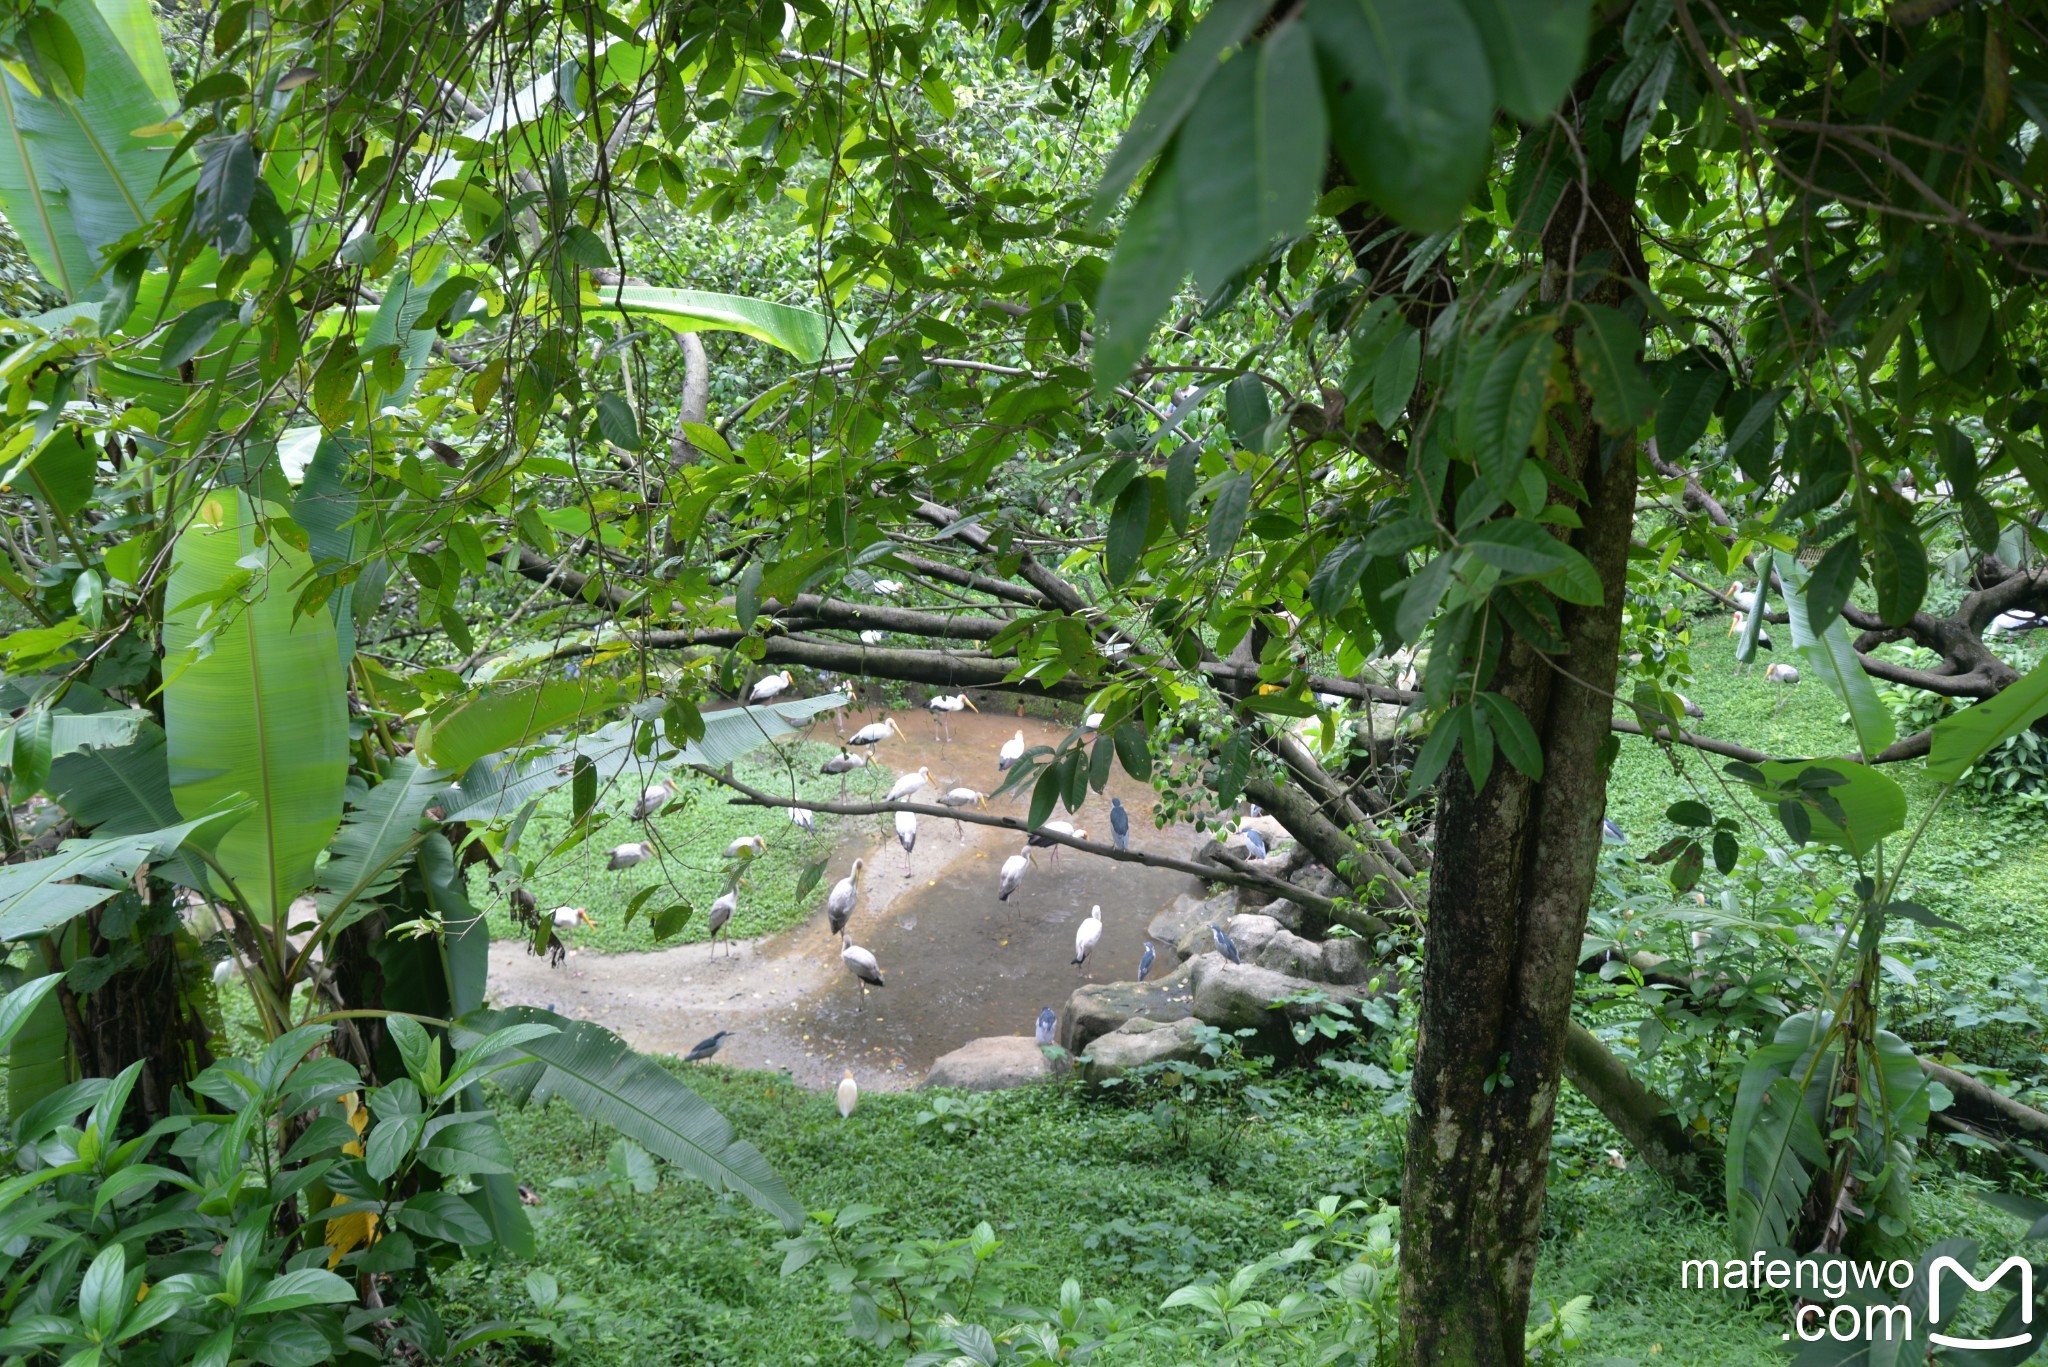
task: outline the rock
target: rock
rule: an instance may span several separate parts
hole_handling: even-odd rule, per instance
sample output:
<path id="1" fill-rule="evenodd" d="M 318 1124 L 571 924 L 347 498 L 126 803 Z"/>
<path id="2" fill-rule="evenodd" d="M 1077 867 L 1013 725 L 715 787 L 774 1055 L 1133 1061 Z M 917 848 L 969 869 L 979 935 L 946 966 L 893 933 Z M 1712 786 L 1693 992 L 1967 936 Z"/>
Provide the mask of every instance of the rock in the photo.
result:
<path id="1" fill-rule="evenodd" d="M 1113 1031 L 1132 1019 L 1144 1019 L 1154 1023 L 1171 1023 L 1189 1016 L 1187 970 L 1183 963 L 1143 984 L 1127 981 L 1085 985 L 1073 992 L 1061 1017 L 1059 1042 L 1070 1054 L 1079 1055 L 1097 1038 Z"/>
<path id="2" fill-rule="evenodd" d="M 1193 1014 L 1203 1022 L 1230 1031 L 1249 1028 L 1257 1032 L 1256 1046 L 1285 1057 L 1302 1051 L 1289 1029 L 1291 1022 L 1309 1020 L 1319 1008 L 1301 1002 L 1275 1008 L 1275 1002 L 1304 993 L 1319 993 L 1356 1011 L 1366 994 L 1353 986 L 1302 979 L 1255 963 L 1232 964 L 1218 953 L 1203 955 L 1192 961 L 1190 975 Z"/>
<path id="3" fill-rule="evenodd" d="M 1200 1045 L 1195 1035 L 1196 1020 L 1186 1018 L 1165 1024 L 1142 1019 L 1134 1019 L 1093 1041 L 1082 1064 L 1085 1080 L 1098 1085 L 1133 1068 L 1160 1062 L 1192 1062 L 1202 1057 Z"/>
<path id="4" fill-rule="evenodd" d="M 1289 931 L 1298 933 L 1310 919 L 1309 913 L 1297 903 L 1289 899 L 1283 898 L 1265 904 L 1259 909 L 1261 913 L 1274 919 Z"/>
<path id="5" fill-rule="evenodd" d="M 1212 924 L 1226 924 L 1237 912 L 1235 892 L 1226 890 L 1197 904 L 1175 918 L 1180 928 L 1170 941 L 1159 934 L 1160 925 L 1153 932 L 1154 938 L 1163 940 L 1183 961 L 1214 948 L 1213 939 L 1208 936 L 1207 927 Z"/>
<path id="6" fill-rule="evenodd" d="M 1175 949 L 1183 959 L 1192 959 L 1201 954 L 1217 952 L 1216 942 L 1211 932 L 1212 925 L 1220 924 L 1236 943 L 1243 958 L 1248 962 L 1254 962 L 1268 940 L 1284 929 L 1274 917 L 1258 913 L 1242 913 L 1203 922 L 1192 928 Z"/>
<path id="7" fill-rule="evenodd" d="M 943 1087 L 974 1091 L 990 1091 L 1026 1085 L 1050 1075 L 1051 1067 L 1039 1046 L 1031 1039 L 1020 1036 L 980 1037 L 936 1060 L 923 1083 L 924 1088 Z"/>
<path id="8" fill-rule="evenodd" d="M 1325 979 L 1331 982 L 1363 986 L 1369 984 L 1376 975 L 1391 983 L 1393 979 L 1392 970 L 1374 960 L 1364 942 L 1355 939 L 1342 938 L 1325 941 L 1322 946 Z"/>
<path id="9" fill-rule="evenodd" d="M 1183 894 L 1152 918 L 1147 929 L 1148 937 L 1159 943 L 1162 953 L 1177 945 L 1189 929 L 1209 919 L 1208 903 L 1195 895 Z"/>

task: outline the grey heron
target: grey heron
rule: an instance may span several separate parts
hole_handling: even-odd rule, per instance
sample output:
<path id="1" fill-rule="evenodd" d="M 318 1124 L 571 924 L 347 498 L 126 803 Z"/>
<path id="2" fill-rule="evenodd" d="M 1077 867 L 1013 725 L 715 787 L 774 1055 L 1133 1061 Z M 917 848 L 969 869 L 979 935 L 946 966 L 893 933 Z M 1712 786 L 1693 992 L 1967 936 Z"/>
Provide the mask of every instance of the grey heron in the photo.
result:
<path id="1" fill-rule="evenodd" d="M 1603 816 L 1602 821 L 1602 834 L 1603 842 L 1613 844 L 1627 844 L 1627 838 L 1618 825 L 1610 818 Z"/>
<path id="2" fill-rule="evenodd" d="M 1049 1006 L 1042 1009 L 1037 1018 L 1035 1037 L 1036 1043 L 1042 1046 L 1053 1044 L 1057 1026 L 1057 1016 L 1053 1009 Z"/>
<path id="3" fill-rule="evenodd" d="M 1253 859 L 1265 859 L 1269 852 L 1264 836 L 1258 830 L 1251 828 L 1243 828 L 1241 832 L 1248 851 Z"/>
<path id="4" fill-rule="evenodd" d="M 684 1062 L 700 1062 L 709 1059 L 719 1051 L 725 1038 L 732 1037 L 733 1031 L 721 1030 L 697 1043 L 685 1056 Z"/>
<path id="5" fill-rule="evenodd" d="M 1142 950 L 1137 979 L 1141 983 L 1146 981 L 1155 962 L 1156 952 L 1153 942 L 1148 938 Z"/>
<path id="6" fill-rule="evenodd" d="M 1109 820 L 1115 847 L 1120 851 L 1127 851 L 1129 847 L 1130 820 L 1120 798 L 1112 797 Z"/>
<path id="7" fill-rule="evenodd" d="M 1219 950 L 1230 963 L 1237 964 L 1243 963 L 1239 949 L 1232 937 L 1218 925 L 1212 925 L 1212 934 Z"/>

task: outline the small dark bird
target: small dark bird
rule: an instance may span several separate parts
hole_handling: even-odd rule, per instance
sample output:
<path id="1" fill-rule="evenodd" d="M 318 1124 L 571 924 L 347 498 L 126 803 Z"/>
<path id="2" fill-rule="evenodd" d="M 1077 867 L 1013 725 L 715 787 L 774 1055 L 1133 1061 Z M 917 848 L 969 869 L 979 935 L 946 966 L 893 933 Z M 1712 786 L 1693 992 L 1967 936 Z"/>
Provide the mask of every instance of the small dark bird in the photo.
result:
<path id="1" fill-rule="evenodd" d="M 1128 814 L 1122 803 L 1120 798 L 1112 798 L 1111 812 L 1109 817 L 1115 848 L 1120 851 L 1127 851 L 1129 847 L 1129 835 L 1130 823 Z"/>
<path id="2" fill-rule="evenodd" d="M 1618 825 L 1609 818 L 1602 816 L 1602 837 L 1604 842 L 1614 844 L 1627 844 L 1627 838 Z"/>
<path id="3" fill-rule="evenodd" d="M 1248 850 L 1254 859 L 1265 859 L 1269 852 L 1267 844 L 1262 834 L 1254 829 L 1246 828 L 1242 832 Z"/>
<path id="4" fill-rule="evenodd" d="M 1039 1014 L 1036 1023 L 1036 1042 L 1040 1045 L 1053 1044 L 1057 1025 L 1057 1015 L 1051 1007 L 1044 1007 Z"/>
<path id="5" fill-rule="evenodd" d="M 1137 980 L 1142 983 L 1146 981 L 1155 961 L 1156 956 L 1155 945 L 1148 939 L 1142 951 Z"/>
<path id="6" fill-rule="evenodd" d="M 1240 952 L 1234 940 L 1218 925 L 1212 925 L 1212 934 L 1219 950 L 1230 963 L 1242 964 Z"/>
<path id="7" fill-rule="evenodd" d="M 730 1037 L 733 1032 L 722 1030 L 696 1044 L 685 1057 L 685 1062 L 696 1062 L 709 1059 L 718 1052 L 724 1039 Z"/>

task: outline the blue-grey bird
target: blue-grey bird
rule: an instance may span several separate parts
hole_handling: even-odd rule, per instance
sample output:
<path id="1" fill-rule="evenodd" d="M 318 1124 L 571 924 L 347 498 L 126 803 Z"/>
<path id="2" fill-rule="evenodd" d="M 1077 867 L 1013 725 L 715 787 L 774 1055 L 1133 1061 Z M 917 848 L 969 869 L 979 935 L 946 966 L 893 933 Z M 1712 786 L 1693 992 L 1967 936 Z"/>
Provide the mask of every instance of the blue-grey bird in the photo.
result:
<path id="1" fill-rule="evenodd" d="M 1602 823 L 1602 838 L 1605 843 L 1618 844 L 1627 844 L 1627 838 L 1620 828 L 1612 819 L 1603 816 Z"/>
<path id="2" fill-rule="evenodd" d="M 1218 925 L 1211 925 L 1212 933 L 1218 948 L 1229 962 L 1241 965 L 1242 961 L 1239 950 L 1233 939 Z"/>
<path id="3" fill-rule="evenodd" d="M 1267 844 L 1262 834 L 1255 829 L 1247 828 L 1241 832 L 1243 836 L 1248 850 L 1254 859 L 1261 859 L 1266 858 L 1269 852 Z"/>
<path id="4" fill-rule="evenodd" d="M 709 1059 L 718 1052 L 724 1039 L 731 1036 L 733 1032 L 722 1030 L 696 1044 L 685 1057 L 685 1062 L 695 1062 Z"/>
<path id="5" fill-rule="evenodd" d="M 1047 1045 L 1053 1043 L 1057 1024 L 1057 1015 L 1051 1007 L 1044 1007 L 1039 1014 L 1036 1023 L 1036 1044 Z"/>
<path id="6" fill-rule="evenodd" d="M 1112 798 L 1112 804 L 1109 820 L 1113 836 L 1115 848 L 1120 851 L 1127 851 L 1129 847 L 1129 835 L 1130 823 L 1128 814 L 1122 803 L 1120 798 Z"/>
<path id="7" fill-rule="evenodd" d="M 1156 953 L 1153 943 L 1148 939 L 1142 951 L 1137 980 L 1142 983 L 1146 980 L 1155 961 Z"/>

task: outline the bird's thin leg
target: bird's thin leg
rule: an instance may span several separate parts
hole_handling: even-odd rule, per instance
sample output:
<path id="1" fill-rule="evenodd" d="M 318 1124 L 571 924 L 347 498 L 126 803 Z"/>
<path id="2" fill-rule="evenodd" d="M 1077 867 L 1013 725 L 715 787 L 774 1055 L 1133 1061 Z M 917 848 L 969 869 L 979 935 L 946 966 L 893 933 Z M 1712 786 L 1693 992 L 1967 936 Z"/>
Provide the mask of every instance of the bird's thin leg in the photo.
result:
<path id="1" fill-rule="evenodd" d="M 956 834 L 959 840 L 964 842 L 964 825 L 956 817 Z"/>

